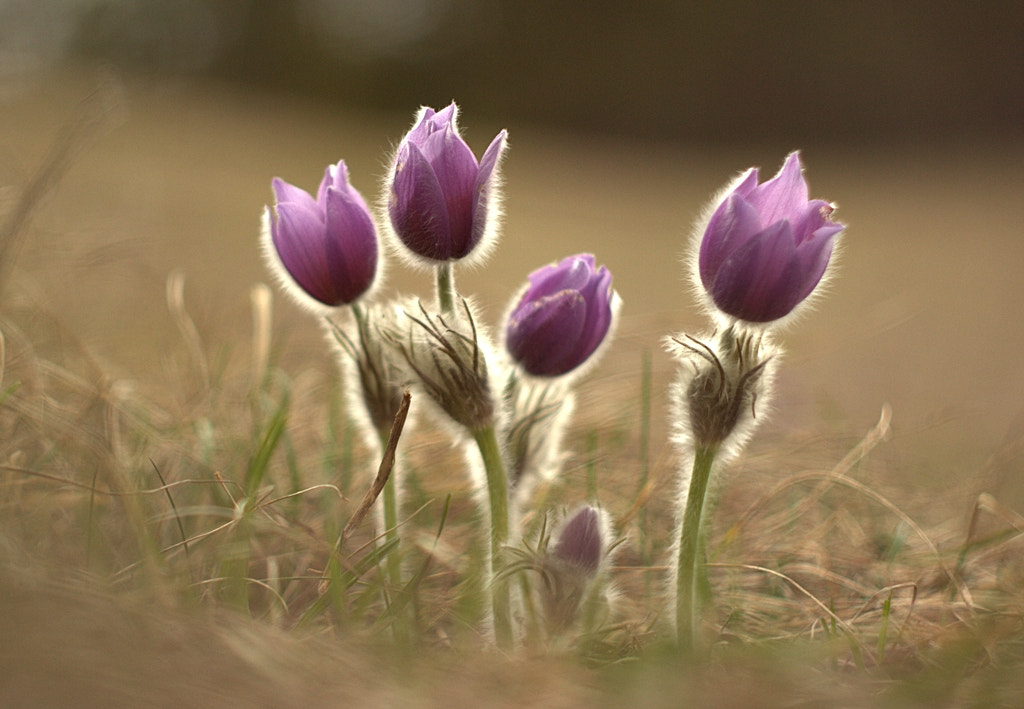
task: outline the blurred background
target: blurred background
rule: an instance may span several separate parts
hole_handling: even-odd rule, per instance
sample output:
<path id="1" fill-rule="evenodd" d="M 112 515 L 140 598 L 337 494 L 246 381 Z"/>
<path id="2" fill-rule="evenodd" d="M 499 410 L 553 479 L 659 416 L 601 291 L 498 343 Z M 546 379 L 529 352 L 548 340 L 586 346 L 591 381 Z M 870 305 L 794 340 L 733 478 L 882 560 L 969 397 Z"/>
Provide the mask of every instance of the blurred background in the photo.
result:
<path id="1" fill-rule="evenodd" d="M 659 0 L 630 4 L 604 0 L 48 0 L 4 0 L 0 22 L 5 75 L 34 64 L 105 60 L 154 75 L 214 78 L 255 89 L 273 89 L 335 105 L 408 112 L 410 105 L 446 103 L 456 96 L 478 120 L 517 121 L 640 138 L 729 141 L 788 138 L 869 141 L 972 135 L 1019 129 L 1024 110 L 1022 67 L 1024 8 L 1018 1 L 948 2 L 862 0 L 857 2 L 694 2 Z"/>
<path id="2" fill-rule="evenodd" d="M 1024 300 L 1024 3 L 1018 2 L 603 2 L 466 0 L 0 0 L 0 216 L 6 215 L 61 145 L 76 145 L 66 170 L 46 178 L 47 198 L 32 220 L 8 297 L 15 305 L 62 319 L 117 373 L 146 379 L 176 338 L 163 298 L 168 272 L 184 271 L 188 304 L 210 346 L 248 332 L 248 286 L 267 277 L 256 248 L 259 219 L 273 175 L 313 191 L 326 165 L 344 157 L 356 186 L 373 202 L 391 149 L 407 129 L 417 106 L 460 102 L 465 136 L 478 155 L 500 128 L 509 128 L 512 148 L 504 167 L 507 215 L 502 244 L 486 270 L 459 275 L 461 288 L 478 296 L 493 324 L 529 270 L 569 254 L 592 250 L 612 270 L 625 304 L 618 342 L 589 384 L 591 395 L 617 411 L 634 408 L 643 351 L 652 350 L 656 385 L 655 419 L 663 420 L 665 384 L 675 367 L 659 344 L 668 332 L 704 330 L 681 265 L 691 225 L 710 196 L 736 173 L 754 164 L 771 176 L 791 149 L 802 149 L 812 196 L 838 202 L 837 219 L 848 224 L 836 278 L 815 312 L 783 335 L 788 350 L 767 440 L 807 429 L 837 436 L 870 428 L 885 401 L 893 405 L 895 434 L 887 449 L 899 481 L 913 492 L 923 483 L 959 494 L 986 489 L 1024 502 L 1024 333 L 1020 313 Z M 291 361 L 330 366 L 315 324 L 284 300 L 278 307 L 278 330 Z M 427 277 L 396 266 L 389 270 L 389 289 L 429 293 Z"/>

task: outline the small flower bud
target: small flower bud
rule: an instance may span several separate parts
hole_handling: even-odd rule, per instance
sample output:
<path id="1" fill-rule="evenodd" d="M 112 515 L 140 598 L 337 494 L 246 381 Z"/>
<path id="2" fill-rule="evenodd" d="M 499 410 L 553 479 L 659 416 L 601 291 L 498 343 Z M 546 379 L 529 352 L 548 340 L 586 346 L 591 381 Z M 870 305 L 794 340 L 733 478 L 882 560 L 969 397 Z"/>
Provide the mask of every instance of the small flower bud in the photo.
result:
<path id="1" fill-rule="evenodd" d="M 305 191 L 276 178 L 271 182 L 277 202 L 272 212 L 268 207 L 264 216 L 264 251 L 272 269 L 279 272 L 282 267 L 288 276 L 282 276 L 282 282 L 298 284 L 302 292 L 321 304 L 333 307 L 352 303 L 367 291 L 374 283 L 378 262 L 377 237 L 373 219 L 363 197 L 349 184 L 346 164 L 342 161 L 327 168 L 315 199 Z"/>
<path id="2" fill-rule="evenodd" d="M 756 407 L 767 403 L 771 382 L 770 364 L 777 351 L 763 335 L 737 334 L 730 328 L 709 343 L 688 336 L 672 340 L 679 356 L 692 366 L 681 368 L 679 381 L 674 390 L 677 429 L 683 438 L 696 447 L 708 450 L 724 449 L 728 455 L 737 453 L 751 433 L 756 421 Z"/>
<path id="3" fill-rule="evenodd" d="M 405 388 L 396 369 L 385 354 L 387 350 L 381 333 L 392 327 L 397 315 L 391 306 L 379 304 L 373 304 L 366 306 L 358 305 L 353 308 L 354 327 L 330 323 L 331 331 L 340 350 L 345 356 L 344 369 L 350 381 L 347 390 L 362 392 L 363 412 L 351 411 L 375 437 L 381 432 L 388 433 L 400 408 Z"/>
<path id="4" fill-rule="evenodd" d="M 388 181 L 389 193 L 388 212 L 394 233 L 407 249 L 430 262 L 443 262 L 465 258 L 482 244 L 485 252 L 489 247 L 487 236 L 495 230 L 498 205 L 497 167 L 506 147 L 507 132 L 503 130 L 495 137 L 479 162 L 459 133 L 457 125 L 457 106 L 453 103 L 439 112 L 425 106 L 420 110 L 413 128 L 400 143 Z"/>
<path id="5" fill-rule="evenodd" d="M 612 276 L 605 266 L 595 270 L 595 257 L 590 254 L 579 254 L 534 271 L 529 277 L 529 285 L 508 317 L 505 337 L 507 350 L 527 373 L 541 377 L 557 377 L 577 369 L 592 356 L 605 339 L 612 324 L 616 296 L 611 287 Z"/>
<path id="6" fill-rule="evenodd" d="M 536 484 L 555 477 L 563 459 L 561 446 L 566 427 L 575 408 L 575 394 L 563 379 L 518 378 L 512 371 L 504 389 L 507 414 L 504 420 L 503 434 L 509 461 L 509 475 L 512 485 L 516 490 L 517 504 L 526 504 Z"/>
<path id="7" fill-rule="evenodd" d="M 577 569 L 587 577 L 591 577 L 596 574 L 604 551 L 600 522 L 597 510 L 589 506 L 583 506 L 570 520 L 561 531 L 551 556 Z"/>
<path id="8" fill-rule="evenodd" d="M 451 316 L 431 315 L 420 304 L 418 314 L 407 313 L 409 323 L 408 327 L 391 329 L 385 335 L 408 367 L 408 380 L 420 385 L 435 403 L 454 421 L 470 431 L 480 431 L 494 424 L 496 412 L 487 370 L 485 347 L 468 303 L 463 300 L 463 313 Z"/>
<path id="9" fill-rule="evenodd" d="M 607 533 L 604 528 L 601 512 L 590 506 L 584 506 L 571 517 L 558 534 L 556 544 L 548 552 L 541 566 L 543 583 L 540 592 L 550 633 L 554 636 L 560 635 L 573 626 L 581 615 L 586 616 L 585 606 L 606 601 L 604 584 L 597 580 L 606 554 L 605 538 Z"/>
<path id="10" fill-rule="evenodd" d="M 758 184 L 758 169 L 749 169 L 726 194 L 712 214 L 703 231 L 696 266 L 700 284 L 714 308 L 729 317 L 752 323 L 766 323 L 786 317 L 815 290 L 826 271 L 837 236 L 845 226 L 830 220 L 834 206 L 822 200 L 809 200 L 798 152 L 793 152 L 777 175 L 763 184 Z"/>

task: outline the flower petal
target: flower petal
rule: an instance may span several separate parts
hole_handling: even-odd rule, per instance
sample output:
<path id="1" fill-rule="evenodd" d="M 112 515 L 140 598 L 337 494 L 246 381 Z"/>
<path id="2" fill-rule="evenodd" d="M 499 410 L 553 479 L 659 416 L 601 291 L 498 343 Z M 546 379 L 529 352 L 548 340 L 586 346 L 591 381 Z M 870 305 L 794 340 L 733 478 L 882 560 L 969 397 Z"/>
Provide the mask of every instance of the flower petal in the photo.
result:
<path id="1" fill-rule="evenodd" d="M 589 575 L 593 575 L 599 567 L 603 550 L 603 544 L 598 513 L 594 508 L 587 506 L 579 511 L 566 525 L 562 530 L 553 551 L 554 556 L 578 568 Z"/>
<path id="2" fill-rule="evenodd" d="M 341 191 L 333 187 L 328 189 L 326 200 L 326 233 L 325 248 L 326 268 L 331 277 L 332 286 L 336 297 L 345 303 L 352 303 L 371 286 L 375 277 L 378 259 L 378 249 L 375 228 L 367 207 L 355 190 Z"/>
<path id="3" fill-rule="evenodd" d="M 842 229 L 842 225 L 832 225 L 823 227 L 816 232 L 813 238 L 799 245 L 797 251 L 802 277 L 802 287 L 798 289 L 798 303 L 810 295 L 820 282 L 826 270 L 834 248 L 834 237 L 837 232 L 835 228 Z"/>
<path id="4" fill-rule="evenodd" d="M 534 271 L 529 278 L 530 284 L 518 301 L 509 318 L 506 333 L 506 344 L 510 353 L 529 374 L 549 377 L 562 376 L 579 367 L 591 357 L 608 335 L 613 317 L 611 275 L 607 268 L 594 269 L 595 260 L 593 254 L 579 254 Z"/>
<path id="5" fill-rule="evenodd" d="M 344 160 L 328 167 L 322 180 L 318 190 L 317 203 L 323 206 L 326 204 L 326 196 L 328 188 L 333 187 L 339 190 L 355 192 L 349 183 L 348 170 Z"/>
<path id="6" fill-rule="evenodd" d="M 315 212 L 293 203 L 277 204 L 276 211 L 277 218 L 272 224 L 272 242 L 284 267 L 300 287 L 315 299 L 327 305 L 334 306 L 341 304 L 328 273 L 326 265 L 327 256 L 324 247 L 324 224 Z"/>
<path id="7" fill-rule="evenodd" d="M 808 200 L 808 191 L 798 152 L 792 152 L 777 175 L 763 184 L 756 185 L 756 169 L 747 173 L 711 217 L 702 238 L 697 260 L 697 275 L 716 308 L 729 317 L 750 322 L 764 323 L 783 318 L 812 293 L 824 275 L 831 256 L 834 239 L 845 227 L 829 219 L 834 207 L 824 200 Z"/>
<path id="8" fill-rule="evenodd" d="M 399 162 L 396 168 L 389 208 L 389 214 L 395 231 L 405 245 L 416 254 L 438 261 L 448 261 L 452 256 L 451 232 L 449 218 L 441 185 L 431 166 L 416 144 L 408 144 L 400 151 Z"/>
<path id="9" fill-rule="evenodd" d="M 474 186 L 478 171 L 476 157 L 450 124 L 428 138 L 422 148 L 423 154 L 430 164 L 442 191 L 449 224 L 451 245 L 451 258 L 462 258 L 470 252 L 475 244 L 471 243 L 474 200 Z"/>
<path id="10" fill-rule="evenodd" d="M 755 188 L 746 198 L 759 213 L 762 227 L 786 219 L 796 223 L 803 214 L 808 202 L 808 190 L 803 175 L 798 152 L 793 152 L 788 157 L 781 170 L 776 176 Z"/>
<path id="11" fill-rule="evenodd" d="M 611 306 L 612 294 L 611 286 L 612 276 L 606 267 L 602 266 L 590 280 L 581 292 L 588 306 L 585 323 L 577 346 L 574 351 L 574 360 L 581 364 L 593 354 L 604 340 L 610 328 L 613 314 Z"/>
<path id="12" fill-rule="evenodd" d="M 581 254 L 564 259 L 557 264 L 550 264 L 535 271 L 529 275 L 530 286 L 522 299 L 525 301 L 547 296 L 566 289 L 580 290 L 588 283 L 593 272 L 595 260 L 593 254 Z"/>
<path id="13" fill-rule="evenodd" d="M 700 277 L 703 285 L 708 288 L 718 271 L 733 252 L 744 245 L 762 230 L 760 217 L 755 208 L 742 196 L 734 192 L 718 208 L 709 221 L 699 250 L 698 263 Z"/>
<path id="14" fill-rule="evenodd" d="M 322 208 L 317 206 L 317 203 L 309 193 L 280 179 L 275 177 L 272 181 L 272 189 L 275 195 L 275 200 L 277 204 L 286 203 L 294 203 L 305 209 L 322 212 Z"/>
<path id="15" fill-rule="evenodd" d="M 758 185 L 759 173 L 759 168 L 751 168 L 742 174 L 734 188 L 730 192 L 730 194 L 737 194 L 744 197 L 748 196 Z"/>
<path id="16" fill-rule="evenodd" d="M 789 313 L 802 298 L 800 294 L 804 289 L 804 279 L 796 252 L 796 246 L 789 223 L 784 221 L 773 224 L 730 255 L 715 275 L 709 293 L 717 306 L 723 311 L 748 322 L 767 322 L 778 319 Z"/>
<path id="17" fill-rule="evenodd" d="M 833 208 L 828 203 L 822 200 L 811 200 L 800 210 L 797 215 L 789 220 L 791 224 L 795 238 L 798 244 L 811 237 L 814 232 L 828 221 L 827 216 Z"/>
<path id="18" fill-rule="evenodd" d="M 506 336 L 509 351 L 528 373 L 538 376 L 556 376 L 566 373 L 577 365 L 565 368 L 566 361 L 572 356 L 585 323 L 587 305 L 582 295 L 576 290 L 564 290 L 549 296 L 531 301 L 515 311 L 509 321 Z"/>
<path id="19" fill-rule="evenodd" d="M 497 168 L 507 146 L 507 130 L 501 130 L 488 147 L 481 159 L 474 184 L 475 200 L 473 210 L 471 235 L 470 240 L 474 245 L 479 242 L 486 230 L 490 201 L 497 178 Z"/>
<path id="20" fill-rule="evenodd" d="M 404 138 L 403 143 L 409 142 L 416 144 L 420 144 L 435 130 L 434 117 L 436 113 L 433 108 L 424 106 L 420 109 L 414 122 L 414 126 Z"/>
<path id="21" fill-rule="evenodd" d="M 457 130 L 458 108 L 457 104 L 453 101 L 447 106 L 436 113 L 432 112 L 429 122 L 432 130 L 442 130 L 447 126 L 451 126 Z"/>

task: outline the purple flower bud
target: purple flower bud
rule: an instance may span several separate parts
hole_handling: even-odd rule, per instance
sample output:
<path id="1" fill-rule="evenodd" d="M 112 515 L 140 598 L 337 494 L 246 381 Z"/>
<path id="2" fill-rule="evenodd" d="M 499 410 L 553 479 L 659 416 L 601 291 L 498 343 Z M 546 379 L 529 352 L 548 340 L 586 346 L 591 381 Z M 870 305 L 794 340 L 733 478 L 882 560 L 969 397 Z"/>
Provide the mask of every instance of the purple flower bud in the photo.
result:
<path id="1" fill-rule="evenodd" d="M 812 293 L 822 278 L 830 259 L 835 238 L 845 226 L 829 220 L 834 206 L 822 200 L 809 200 L 798 151 L 789 155 L 783 167 L 775 177 L 758 185 L 758 169 L 751 168 L 727 195 L 711 216 L 700 244 L 698 268 L 701 283 L 715 306 L 725 314 L 747 322 L 764 323 L 783 318 Z"/>
<path id="2" fill-rule="evenodd" d="M 613 292 L 611 288 L 612 276 L 605 266 L 595 270 L 595 258 L 590 253 L 565 258 L 559 263 L 546 266 L 529 275 L 530 284 L 509 316 L 506 331 L 506 346 L 513 358 L 531 375 L 552 377 L 564 375 L 582 365 L 597 349 L 608 333 L 613 319 Z"/>
<path id="3" fill-rule="evenodd" d="M 453 103 L 439 112 L 427 107 L 420 109 L 415 125 L 399 145 L 390 182 L 391 191 L 388 207 L 391 224 L 400 241 L 414 253 L 428 260 L 442 262 L 465 258 L 480 244 L 495 216 L 497 195 L 497 166 L 506 146 L 507 132 L 503 130 L 495 137 L 479 162 L 459 133 L 457 125 L 457 106 Z"/>
<path id="4" fill-rule="evenodd" d="M 600 520 L 597 510 L 589 506 L 584 506 L 572 518 L 562 530 L 553 551 L 553 556 L 578 569 L 588 576 L 592 576 L 599 567 L 603 552 L 603 544 Z"/>
<path id="5" fill-rule="evenodd" d="M 363 198 L 348 182 L 347 165 L 342 161 L 327 168 L 315 199 L 305 191 L 274 177 L 272 183 L 276 203 L 270 225 L 271 243 L 280 263 L 298 286 L 316 301 L 331 307 L 352 303 L 371 287 L 375 277 L 378 259 L 378 243 L 373 218 Z"/>

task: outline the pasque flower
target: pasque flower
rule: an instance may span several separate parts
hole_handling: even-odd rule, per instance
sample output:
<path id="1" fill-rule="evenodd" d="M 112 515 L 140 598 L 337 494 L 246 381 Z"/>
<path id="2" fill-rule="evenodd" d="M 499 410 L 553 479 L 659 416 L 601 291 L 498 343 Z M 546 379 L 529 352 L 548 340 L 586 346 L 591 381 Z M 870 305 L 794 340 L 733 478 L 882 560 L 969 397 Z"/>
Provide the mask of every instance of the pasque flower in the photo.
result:
<path id="1" fill-rule="evenodd" d="M 824 275 L 832 253 L 835 238 L 845 226 L 830 220 L 834 206 L 824 200 L 809 200 L 798 151 L 789 155 L 783 167 L 775 177 L 758 185 L 758 169 L 752 168 L 743 175 L 714 211 L 703 233 L 697 261 L 700 282 L 715 307 L 732 318 L 753 323 L 766 323 L 785 317 L 812 293 Z"/>
<path id="2" fill-rule="evenodd" d="M 429 261 L 443 262 L 465 258 L 483 242 L 497 215 L 497 166 L 506 146 L 507 133 L 503 130 L 494 138 L 479 162 L 459 133 L 457 125 L 458 107 L 453 103 L 439 112 L 426 106 L 420 110 L 413 128 L 400 143 L 389 182 L 390 190 L 388 209 L 391 225 L 400 241 L 413 253 Z"/>
<path id="3" fill-rule="evenodd" d="M 592 355 L 606 337 L 612 323 L 614 294 L 611 288 L 612 276 L 605 266 L 595 270 L 594 255 L 580 254 L 544 267 L 530 274 L 528 287 L 508 318 L 506 332 L 506 348 L 528 374 L 545 377 L 561 376 L 579 367 Z"/>
<path id="4" fill-rule="evenodd" d="M 346 164 L 342 161 L 327 168 L 315 199 L 309 193 L 278 178 L 273 178 L 272 187 L 277 200 L 272 214 L 268 208 L 265 218 L 269 223 L 271 249 L 267 250 L 271 263 L 275 252 L 279 263 L 302 290 L 318 302 L 328 306 L 338 306 L 352 303 L 371 287 L 375 278 L 378 260 L 378 244 L 373 218 L 363 198 L 349 183 Z"/>
<path id="5" fill-rule="evenodd" d="M 598 568 L 604 551 L 601 526 L 598 511 L 590 506 L 584 506 L 571 518 L 561 531 L 553 551 L 553 557 L 573 567 L 586 576 L 593 576 Z"/>
<path id="6" fill-rule="evenodd" d="M 605 604 L 604 584 L 593 585 L 601 573 L 605 552 L 605 531 L 601 512 L 586 504 L 576 512 L 561 529 L 554 547 L 550 549 L 541 565 L 543 584 L 539 589 L 550 633 L 554 636 L 561 635 L 574 626 L 578 618 L 582 620 L 583 632 L 594 631 L 596 606 Z"/>

